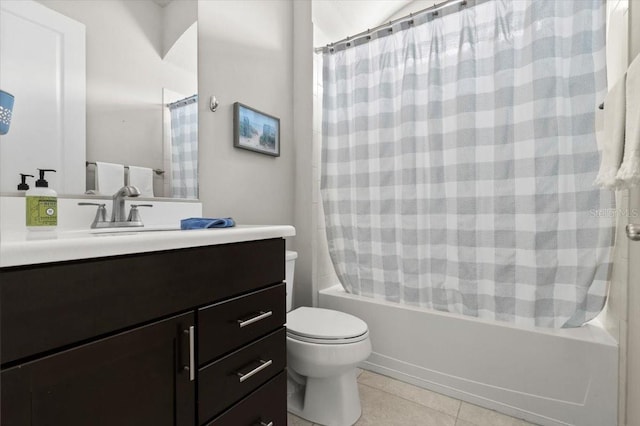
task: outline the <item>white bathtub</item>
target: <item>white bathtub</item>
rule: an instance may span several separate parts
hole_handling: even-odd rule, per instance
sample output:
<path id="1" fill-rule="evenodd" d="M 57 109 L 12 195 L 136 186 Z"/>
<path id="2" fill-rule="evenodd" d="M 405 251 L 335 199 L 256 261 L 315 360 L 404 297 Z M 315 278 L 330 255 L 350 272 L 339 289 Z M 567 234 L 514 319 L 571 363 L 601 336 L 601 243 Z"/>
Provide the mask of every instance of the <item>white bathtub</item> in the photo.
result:
<path id="1" fill-rule="evenodd" d="M 339 285 L 320 291 L 318 306 L 342 311 L 358 316 L 368 323 L 374 352 L 362 367 L 397 379 L 542 425 L 616 426 L 617 413 L 618 344 L 604 329 L 595 324 L 589 324 L 579 328 L 558 330 L 542 328 L 526 329 L 507 324 L 396 304 L 348 294 Z"/>

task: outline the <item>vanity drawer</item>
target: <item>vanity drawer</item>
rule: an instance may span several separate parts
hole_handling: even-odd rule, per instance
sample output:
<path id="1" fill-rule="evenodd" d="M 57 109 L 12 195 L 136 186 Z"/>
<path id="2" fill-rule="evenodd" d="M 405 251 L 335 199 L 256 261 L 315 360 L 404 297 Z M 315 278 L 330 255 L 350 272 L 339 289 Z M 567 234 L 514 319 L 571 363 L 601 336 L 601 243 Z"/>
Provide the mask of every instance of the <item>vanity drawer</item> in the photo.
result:
<path id="1" fill-rule="evenodd" d="M 285 283 L 203 308 L 198 310 L 198 351 L 200 364 L 204 364 L 280 327 L 286 322 L 286 294 Z"/>
<path id="2" fill-rule="evenodd" d="M 206 424 L 206 426 L 254 426 L 262 424 L 272 424 L 275 426 L 285 426 L 287 423 L 287 409 L 286 398 L 280 397 L 286 395 L 287 380 L 286 379 L 286 372 L 282 372 L 237 404 L 212 421 Z"/>
<path id="3" fill-rule="evenodd" d="M 198 375 L 198 416 L 200 423 L 212 418 L 260 386 L 285 368 L 286 362 L 286 332 L 284 328 L 280 329 L 245 347 L 230 354 L 207 366 L 200 369 Z"/>
<path id="4" fill-rule="evenodd" d="M 117 331 L 151 320 L 271 286 L 285 279 L 285 243 L 283 238 L 253 241 L 67 262 L 0 269 L 0 340 L 0 359 L 3 365 L 16 360 Z"/>

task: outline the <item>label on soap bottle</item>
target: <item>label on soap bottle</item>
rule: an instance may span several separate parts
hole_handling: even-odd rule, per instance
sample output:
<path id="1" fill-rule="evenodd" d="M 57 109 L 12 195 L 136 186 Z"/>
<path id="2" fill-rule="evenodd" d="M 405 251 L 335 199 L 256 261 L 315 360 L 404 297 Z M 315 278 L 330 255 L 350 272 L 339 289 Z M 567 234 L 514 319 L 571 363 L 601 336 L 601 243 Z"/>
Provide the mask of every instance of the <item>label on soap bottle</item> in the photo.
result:
<path id="1" fill-rule="evenodd" d="M 57 226 L 57 197 L 41 196 L 26 196 L 26 226 Z"/>

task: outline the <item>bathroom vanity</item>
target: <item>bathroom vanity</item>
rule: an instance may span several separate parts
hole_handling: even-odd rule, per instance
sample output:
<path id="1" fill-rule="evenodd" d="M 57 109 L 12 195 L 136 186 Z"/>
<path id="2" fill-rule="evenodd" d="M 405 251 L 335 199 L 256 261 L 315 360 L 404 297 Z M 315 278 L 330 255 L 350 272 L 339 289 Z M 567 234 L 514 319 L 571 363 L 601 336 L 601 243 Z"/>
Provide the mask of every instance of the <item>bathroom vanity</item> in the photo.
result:
<path id="1" fill-rule="evenodd" d="M 93 234 L 86 232 L 51 240 L 23 241 L 13 237 L 4 238 L 0 255 L 1 397 L 1 423 L 14 426 L 29 425 L 285 425 L 286 417 L 285 269 L 285 237 L 294 235 L 295 230 L 287 225 L 210 230 L 141 232 Z"/>

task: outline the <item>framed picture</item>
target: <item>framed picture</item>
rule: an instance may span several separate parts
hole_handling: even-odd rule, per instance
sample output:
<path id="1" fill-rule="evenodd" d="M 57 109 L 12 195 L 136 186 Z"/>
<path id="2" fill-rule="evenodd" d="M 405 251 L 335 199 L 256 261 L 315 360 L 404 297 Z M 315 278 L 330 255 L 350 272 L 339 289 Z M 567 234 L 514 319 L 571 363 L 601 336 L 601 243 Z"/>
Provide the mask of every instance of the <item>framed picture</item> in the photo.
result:
<path id="1" fill-rule="evenodd" d="M 260 153 L 277 157 L 280 156 L 280 120 L 273 116 L 261 112 L 238 102 L 234 103 L 234 147 L 245 149 Z"/>

